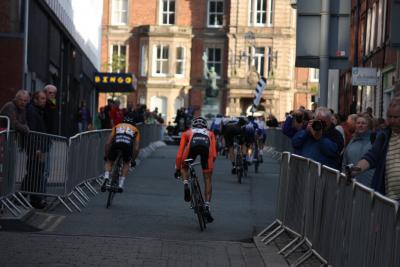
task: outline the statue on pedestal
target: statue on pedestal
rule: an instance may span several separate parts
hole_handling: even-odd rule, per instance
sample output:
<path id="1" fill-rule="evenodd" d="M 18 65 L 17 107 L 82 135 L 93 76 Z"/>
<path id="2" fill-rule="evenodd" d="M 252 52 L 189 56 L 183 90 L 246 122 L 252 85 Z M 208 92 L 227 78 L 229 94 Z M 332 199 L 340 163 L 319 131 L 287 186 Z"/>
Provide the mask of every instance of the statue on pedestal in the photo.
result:
<path id="1" fill-rule="evenodd" d="M 203 72 L 204 78 L 209 81 L 208 82 L 205 93 L 206 97 L 210 97 L 214 98 L 218 96 L 219 92 L 219 89 L 216 83 L 217 77 L 218 74 L 215 72 L 215 68 L 212 66 L 209 70 L 207 65 L 208 59 L 207 52 L 203 52 L 203 58 L 202 56 L 203 62 Z"/>

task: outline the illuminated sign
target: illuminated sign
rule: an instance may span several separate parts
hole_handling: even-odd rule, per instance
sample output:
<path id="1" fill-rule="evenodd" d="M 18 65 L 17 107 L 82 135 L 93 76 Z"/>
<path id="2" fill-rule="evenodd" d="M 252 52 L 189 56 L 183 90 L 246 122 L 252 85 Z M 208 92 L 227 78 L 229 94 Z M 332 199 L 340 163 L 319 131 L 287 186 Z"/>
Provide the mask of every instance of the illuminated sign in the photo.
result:
<path id="1" fill-rule="evenodd" d="M 95 73 L 94 80 L 96 88 L 99 92 L 131 92 L 135 90 L 136 84 L 136 80 L 135 76 L 131 73 Z"/>

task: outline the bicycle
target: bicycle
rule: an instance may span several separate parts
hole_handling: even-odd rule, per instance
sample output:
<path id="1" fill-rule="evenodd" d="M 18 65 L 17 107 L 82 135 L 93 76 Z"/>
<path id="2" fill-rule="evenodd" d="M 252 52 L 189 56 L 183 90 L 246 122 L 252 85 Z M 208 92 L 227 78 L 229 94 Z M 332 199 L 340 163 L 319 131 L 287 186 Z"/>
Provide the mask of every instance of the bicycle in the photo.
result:
<path id="1" fill-rule="evenodd" d="M 189 169 L 189 177 L 191 196 L 191 207 L 193 208 L 194 212 L 197 216 L 201 232 L 202 231 L 206 228 L 206 220 L 204 212 L 204 201 L 197 175 L 196 175 L 194 167 L 195 166 L 200 164 L 200 162 L 194 163 L 193 164 L 193 159 L 186 159 L 185 162 Z"/>
<path id="2" fill-rule="evenodd" d="M 114 162 L 110 175 L 111 177 L 111 181 L 109 186 L 107 186 L 107 191 L 109 192 L 106 205 L 106 208 L 110 208 L 111 205 L 115 194 L 119 192 L 119 178 L 123 163 L 122 152 L 119 150 L 115 161 Z"/>
<path id="3" fill-rule="evenodd" d="M 255 142 L 254 147 L 253 155 L 253 159 L 255 171 L 255 173 L 258 173 L 258 171 L 260 160 L 259 150 L 257 142 Z"/>
<path id="4" fill-rule="evenodd" d="M 243 156 L 241 146 L 238 141 L 237 137 L 235 137 L 234 142 L 234 146 L 235 162 L 236 176 L 237 174 L 238 181 L 241 185 L 242 181 L 242 177 L 244 176 L 247 176 L 247 173 L 246 166 L 244 166 Z"/>

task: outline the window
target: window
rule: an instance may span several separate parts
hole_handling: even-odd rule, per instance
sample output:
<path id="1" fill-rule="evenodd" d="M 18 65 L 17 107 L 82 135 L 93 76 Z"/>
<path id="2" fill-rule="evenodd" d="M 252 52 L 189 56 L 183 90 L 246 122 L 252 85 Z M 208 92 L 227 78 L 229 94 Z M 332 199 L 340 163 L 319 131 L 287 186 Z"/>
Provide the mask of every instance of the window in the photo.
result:
<path id="1" fill-rule="evenodd" d="M 208 3 L 208 27 L 219 27 L 223 26 L 224 5 L 224 1 L 222 0 L 209 0 Z"/>
<path id="2" fill-rule="evenodd" d="M 128 1 L 126 0 L 112 0 L 112 15 L 111 13 L 112 18 L 111 21 L 113 25 L 126 25 L 127 23 L 127 19 Z"/>
<path id="3" fill-rule="evenodd" d="M 310 68 L 309 71 L 310 69 L 310 78 L 309 76 L 310 82 L 318 82 L 319 80 L 319 69 Z"/>
<path id="4" fill-rule="evenodd" d="M 272 26 L 273 22 L 273 0 L 249 0 L 249 25 L 258 26 L 262 26 L 266 25 L 268 26 Z"/>
<path id="5" fill-rule="evenodd" d="M 368 55 L 370 51 L 370 43 L 371 33 L 370 35 L 371 29 L 371 19 L 372 17 L 371 10 L 368 10 L 367 19 L 366 37 L 365 44 L 365 54 Z"/>
<path id="6" fill-rule="evenodd" d="M 208 69 L 210 70 L 211 67 L 214 67 L 215 71 L 220 79 L 222 72 L 221 67 L 222 69 L 222 59 L 221 48 L 207 48 L 208 61 Z"/>
<path id="7" fill-rule="evenodd" d="M 147 74 L 147 46 L 143 45 L 141 47 L 141 76 L 146 76 Z"/>
<path id="8" fill-rule="evenodd" d="M 375 49 L 376 39 L 375 28 L 376 30 L 376 4 L 374 3 L 372 11 L 372 18 L 370 28 L 371 33 L 370 40 L 370 51 L 374 50 Z"/>
<path id="9" fill-rule="evenodd" d="M 265 75 L 264 69 L 265 63 L 265 48 L 263 47 L 249 47 L 249 55 L 250 55 L 249 59 L 250 67 L 254 66 L 256 72 L 262 77 Z"/>
<path id="10" fill-rule="evenodd" d="M 168 68 L 169 50 L 168 46 L 164 45 L 158 45 L 154 47 L 153 54 L 154 59 L 153 74 L 155 76 L 166 76 L 168 73 Z"/>
<path id="11" fill-rule="evenodd" d="M 161 0 L 161 6 L 162 4 L 161 11 L 161 24 L 166 25 L 171 25 L 175 24 L 175 0 Z"/>
<path id="12" fill-rule="evenodd" d="M 383 9 L 383 1 L 381 0 L 379 0 L 379 5 L 377 19 L 378 17 L 377 34 L 377 46 L 381 46 L 382 42 L 382 21 L 383 17 L 382 13 Z"/>
<path id="13" fill-rule="evenodd" d="M 126 71 L 126 52 L 127 50 L 125 45 L 111 45 L 110 49 L 109 68 L 110 72 L 125 73 Z"/>
<path id="14" fill-rule="evenodd" d="M 177 47 L 176 50 L 176 75 L 178 75 L 183 76 L 184 74 L 185 55 L 185 52 L 184 47 Z"/>

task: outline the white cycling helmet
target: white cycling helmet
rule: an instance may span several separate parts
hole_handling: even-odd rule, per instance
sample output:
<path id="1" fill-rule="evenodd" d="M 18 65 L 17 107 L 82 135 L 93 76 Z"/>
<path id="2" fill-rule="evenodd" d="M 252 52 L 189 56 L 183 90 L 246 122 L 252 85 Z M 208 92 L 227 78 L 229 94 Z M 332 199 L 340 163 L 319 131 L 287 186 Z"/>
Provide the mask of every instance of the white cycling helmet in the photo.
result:
<path id="1" fill-rule="evenodd" d="M 197 128 L 207 128 L 207 120 L 205 118 L 201 117 L 197 117 L 192 120 L 192 127 Z"/>

